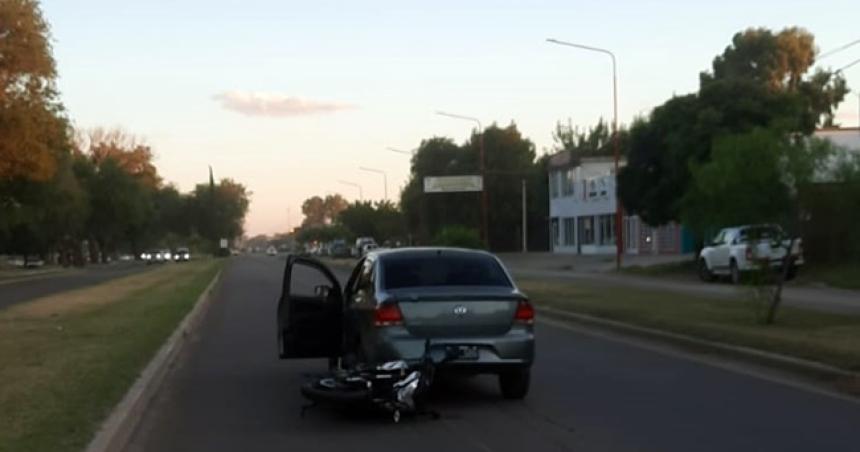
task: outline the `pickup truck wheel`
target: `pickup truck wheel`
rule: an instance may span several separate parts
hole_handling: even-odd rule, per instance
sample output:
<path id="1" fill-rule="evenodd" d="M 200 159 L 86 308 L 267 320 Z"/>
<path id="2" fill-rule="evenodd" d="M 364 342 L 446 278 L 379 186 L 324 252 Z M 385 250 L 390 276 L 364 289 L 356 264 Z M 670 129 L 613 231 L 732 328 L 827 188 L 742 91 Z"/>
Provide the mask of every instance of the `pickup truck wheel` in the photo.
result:
<path id="1" fill-rule="evenodd" d="M 706 259 L 701 258 L 698 265 L 699 275 L 700 279 L 705 282 L 712 282 L 714 279 L 714 275 L 712 271 L 708 267 Z"/>
<path id="2" fill-rule="evenodd" d="M 730 265 L 730 280 L 732 284 L 740 284 L 740 272 L 738 268 L 736 260 L 731 260 Z"/>
<path id="3" fill-rule="evenodd" d="M 523 399 L 528 393 L 530 385 L 530 369 L 524 369 L 522 370 L 510 371 L 499 374 L 499 383 L 502 394 L 505 399 Z"/>

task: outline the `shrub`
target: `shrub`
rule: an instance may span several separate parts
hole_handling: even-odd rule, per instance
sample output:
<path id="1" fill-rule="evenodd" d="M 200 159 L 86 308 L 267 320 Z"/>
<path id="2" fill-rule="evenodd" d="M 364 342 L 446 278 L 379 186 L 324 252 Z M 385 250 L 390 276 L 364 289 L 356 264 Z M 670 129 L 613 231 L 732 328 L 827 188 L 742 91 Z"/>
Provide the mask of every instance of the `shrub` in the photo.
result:
<path id="1" fill-rule="evenodd" d="M 439 246 L 445 246 L 466 248 L 481 249 L 484 247 L 477 230 L 460 225 L 445 226 L 433 239 L 433 244 Z"/>

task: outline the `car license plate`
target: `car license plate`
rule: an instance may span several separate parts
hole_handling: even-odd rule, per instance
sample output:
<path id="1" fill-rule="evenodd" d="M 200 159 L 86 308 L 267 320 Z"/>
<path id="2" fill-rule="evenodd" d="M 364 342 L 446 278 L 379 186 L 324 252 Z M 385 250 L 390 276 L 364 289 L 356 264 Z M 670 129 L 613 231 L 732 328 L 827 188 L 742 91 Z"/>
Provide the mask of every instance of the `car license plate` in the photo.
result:
<path id="1" fill-rule="evenodd" d="M 457 359 L 468 360 L 478 360 L 479 356 L 478 346 L 463 345 L 455 347 Z"/>

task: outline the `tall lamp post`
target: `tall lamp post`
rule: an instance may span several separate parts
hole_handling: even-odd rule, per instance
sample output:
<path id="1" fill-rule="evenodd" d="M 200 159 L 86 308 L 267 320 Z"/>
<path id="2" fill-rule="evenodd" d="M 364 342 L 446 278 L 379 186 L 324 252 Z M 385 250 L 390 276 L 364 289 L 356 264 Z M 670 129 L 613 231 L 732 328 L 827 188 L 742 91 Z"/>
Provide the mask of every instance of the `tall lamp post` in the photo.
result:
<path id="1" fill-rule="evenodd" d="M 621 267 L 624 243 L 622 235 L 622 222 L 623 220 L 621 204 L 617 194 L 617 185 L 619 169 L 620 153 L 620 149 L 618 127 L 618 106 L 617 83 L 616 56 L 612 52 L 606 49 L 578 44 L 549 38 L 547 42 L 554 44 L 600 53 L 607 55 L 611 58 L 612 68 L 612 85 L 613 107 L 613 136 L 614 158 L 614 165 L 616 185 L 616 203 L 615 222 L 616 244 L 616 270 L 620 270 Z"/>
<path id="2" fill-rule="evenodd" d="M 414 152 L 407 151 L 391 147 L 386 147 L 386 150 L 396 153 L 401 154 L 413 156 Z"/>
<path id="3" fill-rule="evenodd" d="M 379 174 L 383 175 L 384 189 L 384 199 L 388 202 L 387 181 L 387 175 L 385 171 L 378 169 L 361 166 L 359 169 L 368 172 Z"/>
<path id="4" fill-rule="evenodd" d="M 479 161 L 480 173 L 482 181 L 481 200 L 481 235 L 485 247 L 489 250 L 488 221 L 488 198 L 487 194 L 486 167 L 484 144 L 484 130 L 482 124 L 479 119 L 473 117 L 449 113 L 437 110 L 436 114 L 452 118 L 473 122 L 477 124 L 479 133 Z"/>
<path id="5" fill-rule="evenodd" d="M 359 200 L 363 201 L 363 190 L 361 185 L 357 183 L 349 181 L 343 180 L 339 180 L 340 183 L 346 185 L 352 186 L 358 189 L 359 193 Z"/>

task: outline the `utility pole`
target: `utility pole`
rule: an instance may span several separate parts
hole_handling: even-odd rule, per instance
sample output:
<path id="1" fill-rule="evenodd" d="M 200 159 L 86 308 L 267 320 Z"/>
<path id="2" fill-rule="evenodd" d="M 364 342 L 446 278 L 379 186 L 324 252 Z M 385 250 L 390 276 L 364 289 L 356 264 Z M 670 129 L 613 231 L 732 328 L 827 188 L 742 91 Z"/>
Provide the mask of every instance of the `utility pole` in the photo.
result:
<path id="1" fill-rule="evenodd" d="M 606 49 L 568 42 L 558 40 L 550 38 L 546 41 L 558 45 L 571 47 L 594 52 L 602 53 L 611 57 L 612 69 L 612 87 L 613 109 L 613 136 L 614 158 L 614 173 L 616 184 L 616 202 L 615 223 L 616 245 L 616 271 L 620 271 L 622 263 L 622 258 L 624 246 L 622 234 L 622 224 L 623 220 L 622 207 L 617 195 L 617 184 L 619 171 L 620 149 L 618 123 L 618 98 L 617 81 L 616 58 L 613 52 Z"/>

